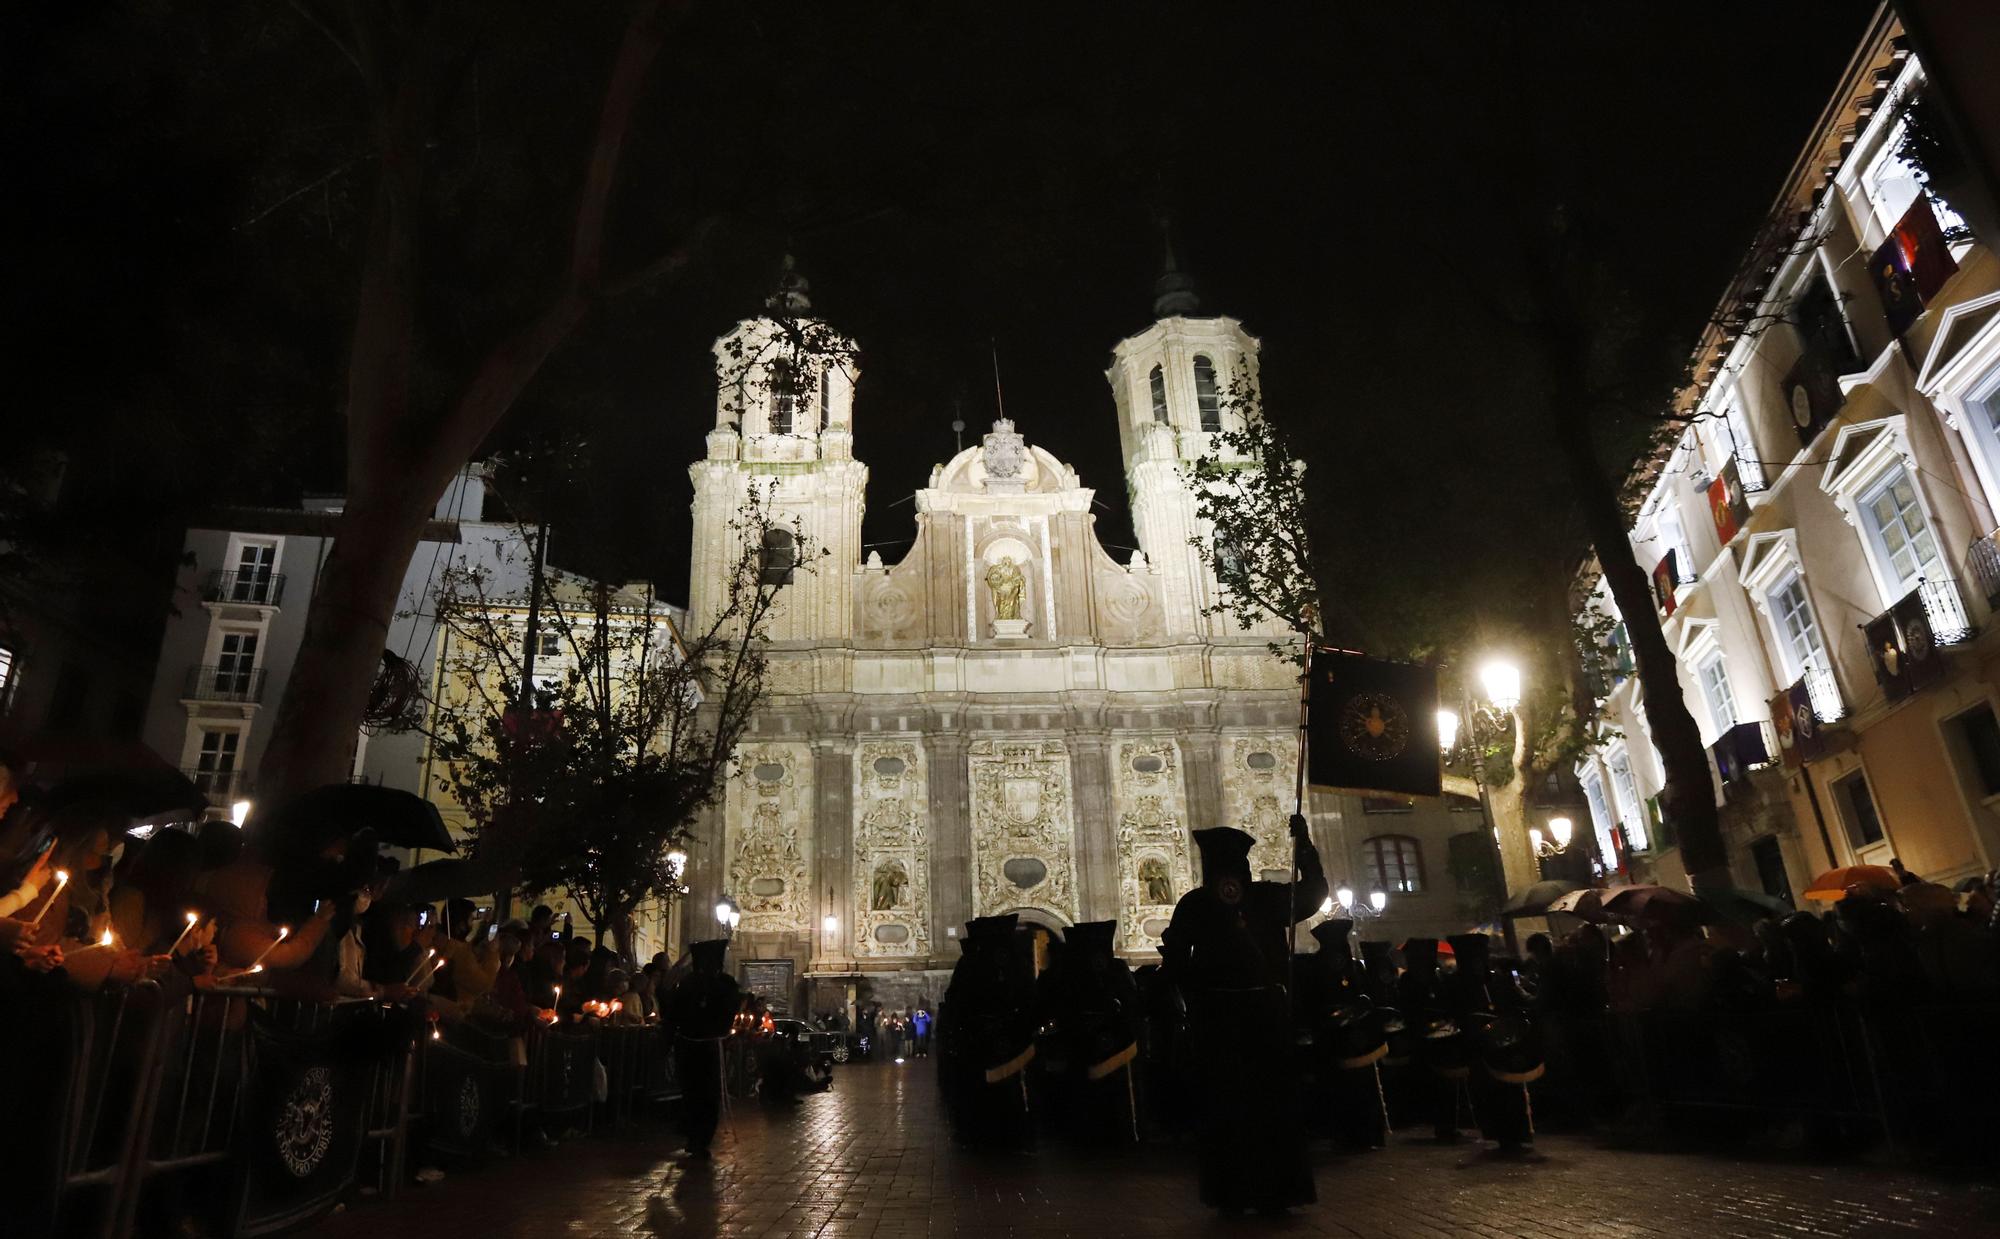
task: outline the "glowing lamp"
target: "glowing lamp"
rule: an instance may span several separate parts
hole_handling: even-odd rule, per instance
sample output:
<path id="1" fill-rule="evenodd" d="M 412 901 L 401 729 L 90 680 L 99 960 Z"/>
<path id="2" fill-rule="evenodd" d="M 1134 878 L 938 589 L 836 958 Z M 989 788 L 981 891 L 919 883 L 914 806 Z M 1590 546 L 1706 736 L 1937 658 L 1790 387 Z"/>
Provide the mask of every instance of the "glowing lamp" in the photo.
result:
<path id="1" fill-rule="evenodd" d="M 727 901 L 717 903 L 715 913 L 718 922 L 726 926 L 730 923 L 732 909 Z"/>
<path id="2" fill-rule="evenodd" d="M 1454 711 L 1439 709 L 1436 717 L 1438 737 L 1441 750 L 1448 752 L 1455 746 L 1459 725 L 1459 717 Z"/>
<path id="3" fill-rule="evenodd" d="M 822 925 L 824 931 L 828 934 L 832 934 L 838 931 L 839 921 L 837 916 L 829 914 L 823 918 Z"/>
<path id="4" fill-rule="evenodd" d="M 684 870 L 688 857 L 685 851 L 676 848 L 668 851 L 665 858 L 669 867 L 677 873 Z"/>
<path id="5" fill-rule="evenodd" d="M 1559 850 L 1567 847 L 1572 837 L 1573 831 L 1573 823 L 1571 818 L 1560 816 L 1550 818 L 1548 824 L 1551 836 Z"/>
<path id="6" fill-rule="evenodd" d="M 1479 674 L 1482 686 L 1489 700 L 1494 706 L 1503 711 L 1510 711 L 1521 701 L 1521 674 L 1519 668 L 1504 660 L 1487 661 L 1481 668 Z"/>
<path id="7" fill-rule="evenodd" d="M 1531 827 L 1529 831 L 1532 849 L 1538 854 L 1542 853 L 1544 849 L 1544 836 L 1540 829 Z"/>
<path id="8" fill-rule="evenodd" d="M 1380 913 L 1385 909 L 1388 898 L 1387 893 L 1377 888 L 1369 894 L 1369 904 L 1375 912 Z"/>
<path id="9" fill-rule="evenodd" d="M 1354 890 L 1350 887 L 1344 885 L 1336 889 L 1333 897 L 1336 903 L 1343 907 L 1352 907 L 1354 903 Z"/>
<path id="10" fill-rule="evenodd" d="M 230 819 L 233 824 L 240 827 L 245 823 L 253 807 L 253 802 L 247 799 L 235 801 L 231 806 Z"/>
<path id="11" fill-rule="evenodd" d="M 1330 896 L 1323 900 L 1318 910 L 1322 916 L 1330 916 L 1334 910 L 1335 906 L 1335 900 Z"/>

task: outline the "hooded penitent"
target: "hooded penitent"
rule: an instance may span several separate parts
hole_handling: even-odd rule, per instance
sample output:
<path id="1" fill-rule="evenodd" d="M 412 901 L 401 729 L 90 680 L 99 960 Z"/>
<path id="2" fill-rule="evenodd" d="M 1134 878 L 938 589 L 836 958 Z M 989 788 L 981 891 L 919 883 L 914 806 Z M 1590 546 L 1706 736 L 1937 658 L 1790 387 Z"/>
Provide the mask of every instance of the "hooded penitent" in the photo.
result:
<path id="1" fill-rule="evenodd" d="M 1201 855 L 1203 885 L 1212 886 L 1231 876 L 1244 881 L 1250 880 L 1249 853 L 1256 840 L 1248 833 L 1232 827 L 1215 827 L 1191 832 Z"/>

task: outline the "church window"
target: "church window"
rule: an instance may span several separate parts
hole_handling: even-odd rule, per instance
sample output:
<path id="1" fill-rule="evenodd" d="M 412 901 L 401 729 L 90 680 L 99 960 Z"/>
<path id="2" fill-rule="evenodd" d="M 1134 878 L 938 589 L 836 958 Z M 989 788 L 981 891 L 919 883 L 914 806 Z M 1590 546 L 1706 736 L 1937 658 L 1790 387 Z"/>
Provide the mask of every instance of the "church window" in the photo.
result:
<path id="1" fill-rule="evenodd" d="M 1149 381 L 1153 420 L 1158 423 L 1167 423 L 1169 419 L 1164 380 L 1163 368 L 1156 365 L 1150 372 Z"/>
<path id="2" fill-rule="evenodd" d="M 1399 835 L 1385 835 L 1366 839 L 1363 844 L 1364 863 L 1372 888 L 1397 893 L 1418 893 L 1425 889 L 1420 845 L 1414 837 Z"/>
<path id="3" fill-rule="evenodd" d="M 790 530 L 779 528 L 770 528 L 763 533 L 761 543 L 759 585 L 783 586 L 792 582 L 797 556 L 796 538 Z"/>
<path id="4" fill-rule="evenodd" d="M 1197 405 L 1200 429 L 1205 432 L 1221 431 L 1219 399 L 1213 363 L 1205 356 L 1196 356 L 1193 363 Z"/>
<path id="5" fill-rule="evenodd" d="M 769 423 L 769 433 L 783 435 L 792 434 L 796 399 L 796 384 L 791 363 L 780 360 L 770 366 L 771 400 Z"/>

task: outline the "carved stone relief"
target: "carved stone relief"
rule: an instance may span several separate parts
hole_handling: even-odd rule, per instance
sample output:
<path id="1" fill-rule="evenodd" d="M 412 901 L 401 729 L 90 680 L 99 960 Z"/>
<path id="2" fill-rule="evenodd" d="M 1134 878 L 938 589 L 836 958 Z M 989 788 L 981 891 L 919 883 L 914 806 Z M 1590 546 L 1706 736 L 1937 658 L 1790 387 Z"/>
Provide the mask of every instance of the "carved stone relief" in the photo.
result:
<path id="1" fill-rule="evenodd" d="M 1118 949 L 1129 952 L 1157 951 L 1159 931 L 1171 917 L 1177 899 L 1194 885 L 1180 751 L 1170 737 L 1123 740 L 1112 748 L 1114 807 L 1117 817 L 1115 840 L 1119 880 Z"/>
<path id="2" fill-rule="evenodd" d="M 1250 859 L 1253 876 L 1261 877 L 1268 872 L 1290 872 L 1291 861 L 1288 822 L 1294 803 L 1297 745 L 1295 735 L 1281 733 L 1275 734 L 1226 736 L 1223 781 L 1225 824 L 1240 828 L 1256 837 Z"/>
<path id="3" fill-rule="evenodd" d="M 1065 744 L 1056 740 L 1016 742 L 989 739 L 972 742 L 968 755 L 970 791 L 975 915 L 994 915 L 1025 907 L 1038 908 L 1070 923 L 1076 918 L 1073 858 L 1074 832 L 1069 756 Z"/>
<path id="4" fill-rule="evenodd" d="M 882 740 L 858 744 L 855 755 L 853 862 L 853 954 L 859 958 L 927 957 L 929 953 L 929 812 L 923 750 L 914 740 Z"/>
<path id="5" fill-rule="evenodd" d="M 795 931 L 807 929 L 812 905 L 811 871 L 812 763 L 809 746 L 792 742 L 751 745 L 740 751 L 740 770 L 726 791 L 729 894 L 735 898 L 742 915 L 741 929 L 748 931 Z"/>

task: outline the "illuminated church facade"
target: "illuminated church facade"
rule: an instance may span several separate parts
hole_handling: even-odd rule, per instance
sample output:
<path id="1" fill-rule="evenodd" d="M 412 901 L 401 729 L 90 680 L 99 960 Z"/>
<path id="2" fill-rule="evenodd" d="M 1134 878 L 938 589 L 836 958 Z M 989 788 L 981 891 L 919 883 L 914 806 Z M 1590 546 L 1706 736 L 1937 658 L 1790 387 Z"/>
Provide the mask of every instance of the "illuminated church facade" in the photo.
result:
<path id="1" fill-rule="evenodd" d="M 1259 344 L 1233 318 L 1201 316 L 1187 280 L 1170 269 L 1156 288 L 1156 322 L 1113 348 L 1107 375 L 1140 552 L 1121 560 L 1106 552 L 1094 529 L 1093 490 L 1069 465 L 1033 443 L 1033 423 L 996 422 L 978 443 L 936 466 L 915 499 L 915 540 L 897 563 L 862 551 L 867 431 L 852 348 L 812 316 L 803 281 L 791 275 L 767 316 L 745 321 L 717 342 L 718 402 L 705 457 L 694 465 L 690 625 L 697 632 L 720 610 L 741 545 L 732 523 L 753 486 L 817 557 L 784 590 L 771 624 L 770 699 L 738 751 L 742 766 L 691 847 L 683 940 L 715 936 L 718 901 L 737 905 L 736 960 L 761 962 L 811 989 L 811 1010 L 832 1010 L 856 986 L 892 1006 L 939 994 L 965 920 L 1008 911 L 1057 931 L 1077 921 L 1117 918 L 1119 951 L 1149 959 L 1175 902 L 1197 880 L 1189 827 L 1233 823 L 1256 834 L 1255 867 L 1285 872 L 1298 726 L 1295 673 L 1268 649 L 1274 634 L 1210 613 L 1219 587 L 1192 540 L 1203 534 L 1184 472 L 1237 412 L 1221 394 L 1234 375 L 1255 375 Z"/>

